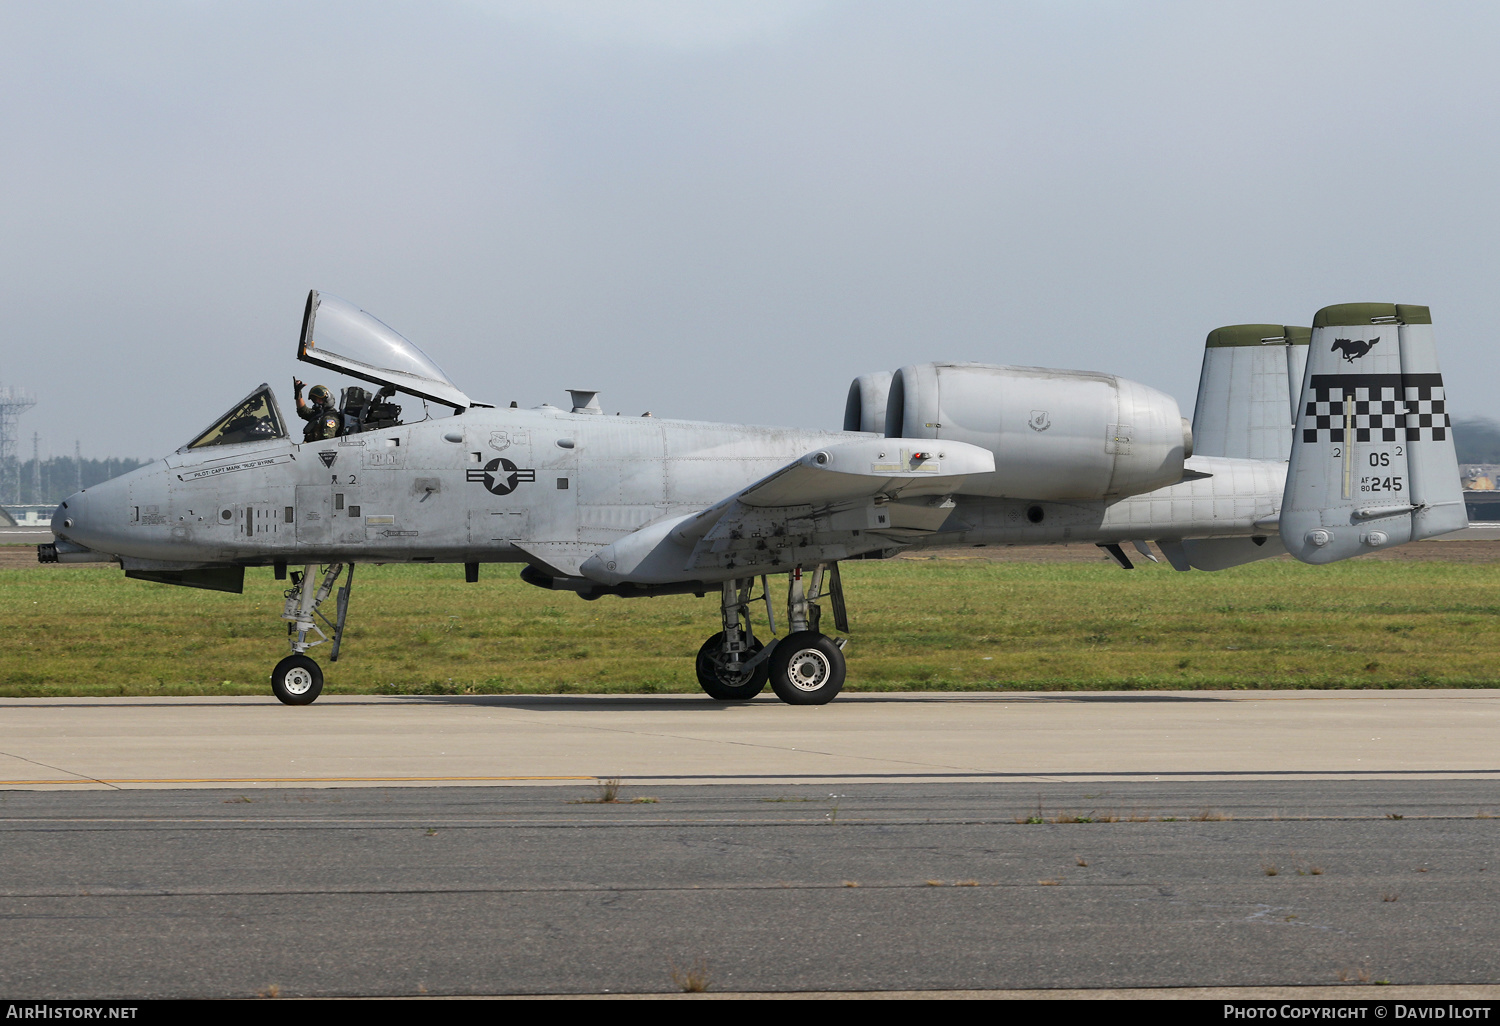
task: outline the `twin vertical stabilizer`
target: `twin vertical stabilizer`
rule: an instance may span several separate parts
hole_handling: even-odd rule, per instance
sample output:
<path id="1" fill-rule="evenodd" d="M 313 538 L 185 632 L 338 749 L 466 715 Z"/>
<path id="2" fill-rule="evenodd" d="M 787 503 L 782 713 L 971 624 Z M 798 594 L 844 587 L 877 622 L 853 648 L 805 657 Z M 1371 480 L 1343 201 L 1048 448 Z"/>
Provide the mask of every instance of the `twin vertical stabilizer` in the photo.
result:
<path id="1" fill-rule="evenodd" d="M 1192 429 L 1195 453 L 1201 455 L 1274 460 L 1288 459 L 1311 329 L 1268 324 L 1241 324 L 1214 329 L 1207 338 Z"/>
<path id="2" fill-rule="evenodd" d="M 1287 550 L 1306 563 L 1328 563 L 1385 547 L 1448 533 L 1468 526 L 1428 307 L 1386 304 L 1347 304 L 1324 308 L 1315 316 L 1280 519 L 1280 533 Z"/>

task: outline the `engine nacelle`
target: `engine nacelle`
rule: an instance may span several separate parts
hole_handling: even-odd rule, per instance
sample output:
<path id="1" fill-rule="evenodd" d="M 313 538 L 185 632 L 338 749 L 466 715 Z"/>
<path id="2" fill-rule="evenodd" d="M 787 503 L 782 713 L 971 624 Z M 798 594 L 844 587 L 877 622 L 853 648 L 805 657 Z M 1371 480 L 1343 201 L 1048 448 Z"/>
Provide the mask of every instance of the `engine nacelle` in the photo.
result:
<path id="1" fill-rule="evenodd" d="M 1144 493 L 1182 480 L 1185 458 L 1191 454 L 1191 431 L 1174 398 L 1142 384 L 1101 373 L 963 363 L 930 363 L 904 367 L 893 376 L 886 405 L 885 434 L 890 437 L 950 439 L 978 445 L 995 453 L 996 474 L 968 479 L 963 490 L 970 494 L 1044 500 L 1098 500 Z"/>
<path id="2" fill-rule="evenodd" d="M 893 374 L 882 371 L 861 375 L 852 382 L 846 403 L 843 430 L 879 433 L 885 433 L 887 401 Z"/>

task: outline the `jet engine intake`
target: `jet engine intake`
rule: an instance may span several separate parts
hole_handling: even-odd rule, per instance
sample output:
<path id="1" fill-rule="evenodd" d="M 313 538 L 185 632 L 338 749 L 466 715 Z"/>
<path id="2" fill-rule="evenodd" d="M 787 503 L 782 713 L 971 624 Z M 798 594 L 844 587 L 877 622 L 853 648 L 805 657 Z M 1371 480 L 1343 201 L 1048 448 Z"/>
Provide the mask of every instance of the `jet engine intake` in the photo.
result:
<path id="1" fill-rule="evenodd" d="M 886 403 L 885 434 L 890 437 L 949 439 L 982 446 L 995 454 L 996 472 L 968 479 L 963 490 L 968 494 L 1057 501 L 1111 499 L 1147 492 L 1182 480 L 1186 455 L 1191 452 L 1190 430 L 1173 398 L 1147 386 L 1110 374 L 968 363 L 929 363 L 903 367 L 893 375 Z"/>
<path id="2" fill-rule="evenodd" d="M 846 403 L 843 430 L 866 432 L 881 434 L 885 433 L 887 414 L 887 400 L 893 376 L 892 372 L 866 373 L 855 378 L 850 387 Z"/>

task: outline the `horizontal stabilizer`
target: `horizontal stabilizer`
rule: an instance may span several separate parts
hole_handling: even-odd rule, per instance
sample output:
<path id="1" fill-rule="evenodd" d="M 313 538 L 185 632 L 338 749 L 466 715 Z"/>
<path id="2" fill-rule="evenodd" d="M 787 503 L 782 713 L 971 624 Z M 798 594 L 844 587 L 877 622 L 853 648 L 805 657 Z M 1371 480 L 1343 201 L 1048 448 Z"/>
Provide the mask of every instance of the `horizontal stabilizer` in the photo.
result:
<path id="1" fill-rule="evenodd" d="M 1176 570 L 1183 571 L 1193 569 L 1217 571 L 1284 554 L 1287 550 L 1276 535 L 1258 535 L 1249 537 L 1190 539 L 1179 541 L 1158 541 L 1158 545 Z"/>
<path id="2" fill-rule="evenodd" d="M 1328 563 L 1377 549 L 1459 530 L 1467 524 L 1442 377 L 1438 367 L 1429 310 L 1420 306 L 1384 304 L 1349 304 L 1321 309 L 1315 319 L 1279 527 L 1287 551 L 1306 563 Z"/>

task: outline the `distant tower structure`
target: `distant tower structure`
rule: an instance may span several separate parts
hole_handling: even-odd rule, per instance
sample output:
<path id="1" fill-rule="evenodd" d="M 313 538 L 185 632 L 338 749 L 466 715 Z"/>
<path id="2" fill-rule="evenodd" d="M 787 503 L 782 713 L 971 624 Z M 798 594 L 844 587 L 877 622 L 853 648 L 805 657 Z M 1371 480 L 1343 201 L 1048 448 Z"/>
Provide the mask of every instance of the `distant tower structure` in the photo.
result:
<path id="1" fill-rule="evenodd" d="M 20 469 L 17 448 L 18 441 L 16 421 L 19 415 L 36 405 L 36 397 L 28 391 L 13 386 L 0 386 L 0 492 L 3 492 L 4 473 L 9 470 L 13 478 L 12 487 L 12 501 L 19 504 L 20 498 Z"/>
<path id="2" fill-rule="evenodd" d="M 33 460 L 31 490 L 31 499 L 33 503 L 42 503 L 41 474 L 39 451 L 39 433 L 33 432 Z"/>
<path id="3" fill-rule="evenodd" d="M 82 478 L 81 444 L 80 440 L 75 439 L 75 459 L 74 463 L 75 469 L 75 492 L 82 491 L 81 476 Z"/>

